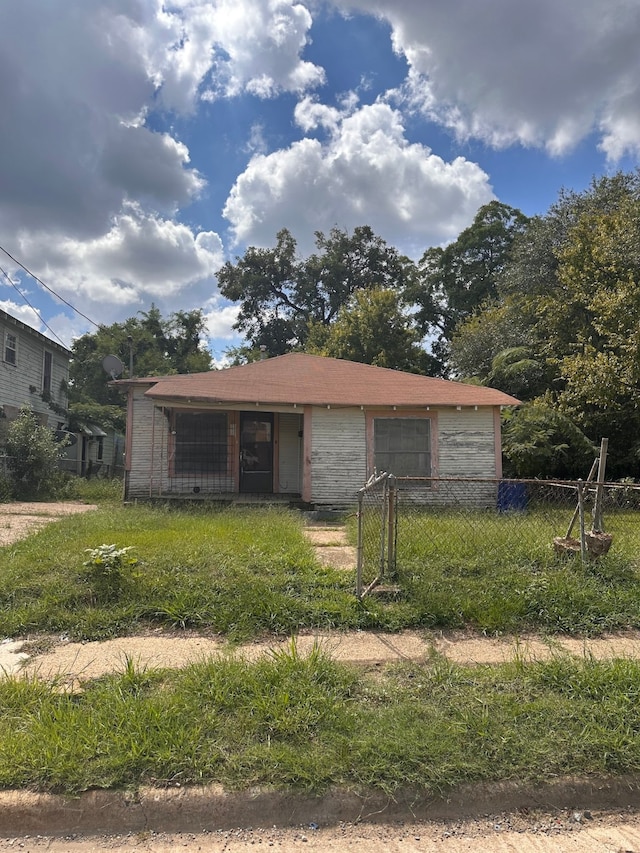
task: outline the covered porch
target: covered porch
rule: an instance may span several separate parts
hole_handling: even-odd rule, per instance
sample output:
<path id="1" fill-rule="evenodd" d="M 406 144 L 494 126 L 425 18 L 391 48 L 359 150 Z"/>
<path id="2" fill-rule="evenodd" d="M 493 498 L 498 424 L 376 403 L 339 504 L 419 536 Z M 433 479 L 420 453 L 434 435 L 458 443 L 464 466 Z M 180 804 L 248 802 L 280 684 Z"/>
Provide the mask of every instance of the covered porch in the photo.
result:
<path id="1" fill-rule="evenodd" d="M 293 502 L 302 500 L 304 488 L 304 412 L 291 406 L 284 410 L 256 408 L 187 407 L 155 404 L 154 409 L 152 446 L 150 497 L 204 499 L 236 503 Z"/>

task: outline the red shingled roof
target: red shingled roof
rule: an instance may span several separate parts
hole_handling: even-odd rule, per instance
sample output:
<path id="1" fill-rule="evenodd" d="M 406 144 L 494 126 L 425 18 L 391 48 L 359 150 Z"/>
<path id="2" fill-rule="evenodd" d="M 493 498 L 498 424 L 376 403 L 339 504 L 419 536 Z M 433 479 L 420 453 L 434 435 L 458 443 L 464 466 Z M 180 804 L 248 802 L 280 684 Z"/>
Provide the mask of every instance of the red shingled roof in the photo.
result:
<path id="1" fill-rule="evenodd" d="M 201 373 L 133 380 L 135 384 L 154 382 L 145 395 L 157 399 L 188 402 L 217 403 L 306 404 L 344 406 L 427 406 L 475 405 L 482 406 L 517 405 L 519 400 L 495 389 L 423 376 L 342 360 L 299 353 L 293 353 L 249 364 Z"/>

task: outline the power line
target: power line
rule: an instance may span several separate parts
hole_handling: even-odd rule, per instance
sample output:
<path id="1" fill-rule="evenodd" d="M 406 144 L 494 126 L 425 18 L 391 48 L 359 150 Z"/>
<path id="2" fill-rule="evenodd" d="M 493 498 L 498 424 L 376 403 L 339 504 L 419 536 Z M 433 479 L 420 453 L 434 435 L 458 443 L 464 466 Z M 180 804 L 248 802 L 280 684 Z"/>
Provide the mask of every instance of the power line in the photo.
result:
<path id="1" fill-rule="evenodd" d="M 0 250 L 47 291 L 70 308 L 76 313 L 97 328 L 100 329 L 101 325 L 97 323 L 86 315 L 57 293 L 32 272 L 23 264 L 8 252 L 7 250 L 0 246 Z"/>
<path id="2" fill-rule="evenodd" d="M 29 301 L 24 293 L 19 289 L 15 283 L 4 269 L 0 266 L 0 273 L 2 273 L 9 283 L 25 301 L 41 322 L 59 342 L 65 349 L 69 348 L 66 345 L 51 327 L 46 322 L 37 310 Z"/>

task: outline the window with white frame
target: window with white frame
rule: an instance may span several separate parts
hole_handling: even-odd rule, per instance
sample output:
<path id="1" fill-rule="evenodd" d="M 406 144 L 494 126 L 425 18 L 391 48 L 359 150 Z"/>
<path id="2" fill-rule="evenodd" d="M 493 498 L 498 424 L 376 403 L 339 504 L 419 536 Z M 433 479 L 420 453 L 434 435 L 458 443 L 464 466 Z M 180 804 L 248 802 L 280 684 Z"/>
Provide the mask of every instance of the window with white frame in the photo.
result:
<path id="1" fill-rule="evenodd" d="M 376 417 L 373 421 L 374 429 L 374 467 L 379 472 L 385 472 L 398 476 L 430 477 L 432 469 L 431 456 L 431 421 L 427 418 Z"/>
<path id="2" fill-rule="evenodd" d="M 4 351 L 4 361 L 9 364 L 16 365 L 17 363 L 17 336 L 9 331 L 5 332 Z"/>

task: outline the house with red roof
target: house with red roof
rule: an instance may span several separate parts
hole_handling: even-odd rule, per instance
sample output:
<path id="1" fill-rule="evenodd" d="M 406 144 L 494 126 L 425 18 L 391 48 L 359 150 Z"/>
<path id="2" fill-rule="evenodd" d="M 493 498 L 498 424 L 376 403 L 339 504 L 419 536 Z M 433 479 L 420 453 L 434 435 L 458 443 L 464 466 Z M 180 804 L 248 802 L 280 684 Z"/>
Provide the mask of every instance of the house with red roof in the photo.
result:
<path id="1" fill-rule="evenodd" d="M 518 400 L 495 389 L 402 372 L 354 362 L 299 353 L 293 353 L 248 364 L 197 374 L 139 378 L 115 382 L 128 393 L 125 499 L 169 499 L 179 497 L 240 498 L 273 496 L 319 506 L 354 503 L 356 494 L 374 471 L 424 478 L 468 477 L 501 478 L 500 407 L 518 405 Z"/>

